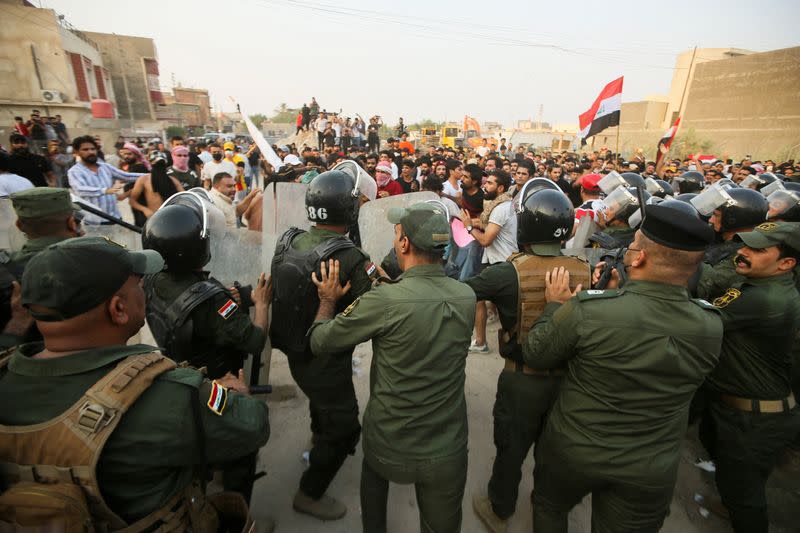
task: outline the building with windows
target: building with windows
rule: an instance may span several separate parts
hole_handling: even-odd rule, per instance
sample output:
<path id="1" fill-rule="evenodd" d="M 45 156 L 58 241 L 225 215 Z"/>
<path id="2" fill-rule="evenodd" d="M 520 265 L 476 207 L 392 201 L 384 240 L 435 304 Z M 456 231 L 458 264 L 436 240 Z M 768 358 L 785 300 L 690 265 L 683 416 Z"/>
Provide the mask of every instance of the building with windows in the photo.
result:
<path id="1" fill-rule="evenodd" d="M 71 137 L 87 133 L 99 134 L 106 144 L 112 143 L 119 126 L 116 116 L 117 95 L 111 81 L 111 75 L 97 43 L 85 33 L 73 28 L 63 16 L 50 9 L 40 9 L 25 1 L 0 0 L 0 99 L 0 142 L 5 144 L 13 128 L 15 115 L 27 119 L 34 109 L 47 116 L 61 115 Z M 92 112 L 92 103 L 102 103 L 107 118 L 97 118 Z"/>

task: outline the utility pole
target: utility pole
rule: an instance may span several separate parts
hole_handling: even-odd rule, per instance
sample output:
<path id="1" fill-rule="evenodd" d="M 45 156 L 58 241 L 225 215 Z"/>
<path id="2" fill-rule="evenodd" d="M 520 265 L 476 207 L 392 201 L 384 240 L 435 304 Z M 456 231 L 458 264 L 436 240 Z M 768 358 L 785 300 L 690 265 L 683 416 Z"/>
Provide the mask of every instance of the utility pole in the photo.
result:
<path id="1" fill-rule="evenodd" d="M 537 126 L 537 130 L 542 130 L 543 124 L 543 104 L 540 104 L 538 114 Z"/>

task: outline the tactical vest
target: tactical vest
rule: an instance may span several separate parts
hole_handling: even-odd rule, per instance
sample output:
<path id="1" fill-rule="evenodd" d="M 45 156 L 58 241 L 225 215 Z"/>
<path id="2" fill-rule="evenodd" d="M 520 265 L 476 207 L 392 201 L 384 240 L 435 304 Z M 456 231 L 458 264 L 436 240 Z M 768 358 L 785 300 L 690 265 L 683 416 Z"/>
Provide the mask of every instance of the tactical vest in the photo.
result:
<path id="1" fill-rule="evenodd" d="M 741 242 L 727 241 L 729 242 L 717 243 L 708 247 L 704 255 L 704 262 L 712 266 L 714 266 L 723 261 L 735 255 L 743 245 Z"/>
<path id="2" fill-rule="evenodd" d="M 132 524 L 128 524 L 107 506 L 98 485 L 96 469 L 105 444 L 126 412 L 159 375 L 176 367 L 176 363 L 156 352 L 147 354 L 127 357 L 89 389 L 74 405 L 53 419 L 29 426 L 0 426 L 0 466 L 7 489 L 0 497 L 0 513 L 5 516 L 16 511 L 15 519 L 19 525 L 28 520 L 41 521 L 50 518 L 40 510 L 50 507 L 53 500 L 60 500 L 74 509 L 82 505 L 88 506 L 92 523 L 84 525 L 86 531 L 186 531 L 191 529 L 192 499 L 203 494 L 192 485 L 171 499 L 165 506 Z M 0 361 L 0 370 L 6 366 L 9 356 Z M 0 529 L 9 524 L 0 522 Z"/>
<path id="3" fill-rule="evenodd" d="M 518 295 L 517 322 L 513 331 L 519 344 L 523 343 L 530 329 L 543 312 L 546 304 L 545 297 L 545 273 L 549 272 L 558 267 L 563 267 L 570 272 L 570 284 L 573 288 L 579 284 L 586 288 L 590 287 L 591 275 L 588 262 L 576 257 L 566 256 L 542 256 L 523 253 L 519 253 L 512 256 L 509 260 L 516 270 L 519 288 Z"/>
<path id="4" fill-rule="evenodd" d="M 144 285 L 146 297 L 146 319 L 156 342 L 168 356 L 177 361 L 187 361 L 194 353 L 192 349 L 193 325 L 191 318 L 191 313 L 198 305 L 220 293 L 225 292 L 225 288 L 217 281 L 212 279 L 197 282 L 190 286 L 173 301 L 168 301 L 159 297 L 155 288 L 155 275 L 145 276 Z"/>
<path id="5" fill-rule="evenodd" d="M 295 249 L 290 245 L 296 237 L 307 232 L 293 227 L 284 233 L 277 244 L 271 267 L 271 274 L 274 286 L 272 302 L 272 320 L 270 326 L 270 339 L 273 347 L 288 353 L 298 354 L 306 352 L 307 346 L 306 334 L 316 314 L 319 301 L 316 286 L 312 283 L 311 274 L 318 271 L 320 262 L 329 259 L 335 252 L 356 247 L 346 236 L 335 237 L 324 241 L 312 249 L 303 252 Z"/>

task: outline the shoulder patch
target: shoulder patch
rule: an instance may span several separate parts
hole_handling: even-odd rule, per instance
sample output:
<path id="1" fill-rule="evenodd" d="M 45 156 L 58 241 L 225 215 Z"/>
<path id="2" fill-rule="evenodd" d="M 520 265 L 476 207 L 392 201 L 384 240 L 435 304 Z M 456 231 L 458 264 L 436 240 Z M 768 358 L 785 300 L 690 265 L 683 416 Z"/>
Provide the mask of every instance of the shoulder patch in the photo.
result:
<path id="1" fill-rule="evenodd" d="M 759 225 L 755 228 L 763 232 L 768 232 L 773 230 L 777 228 L 778 224 L 771 222 L 767 222 Z"/>
<path id="2" fill-rule="evenodd" d="M 691 299 L 691 301 L 700 307 L 707 310 L 717 311 L 719 309 L 716 307 L 711 303 L 703 299 L 697 299 Z"/>
<path id="3" fill-rule="evenodd" d="M 717 298 L 713 301 L 713 305 L 717 308 L 723 308 L 727 306 L 741 295 L 741 291 L 737 289 L 733 288 L 729 288 L 723 295 Z"/>
<path id="4" fill-rule="evenodd" d="M 603 299 L 614 298 L 620 296 L 624 293 L 624 289 L 610 289 L 606 290 L 590 290 L 580 291 L 577 296 L 579 301 L 584 301 L 598 299 Z"/>
<path id="5" fill-rule="evenodd" d="M 227 403 L 228 389 L 214 381 L 213 380 L 209 398 L 207 402 L 208 407 L 211 411 L 220 416 L 222 415 Z"/>
<path id="6" fill-rule="evenodd" d="M 226 320 L 238 309 L 238 305 L 231 299 L 228 299 L 226 303 L 216 311 L 222 318 Z"/>
<path id="7" fill-rule="evenodd" d="M 353 311 L 360 301 L 360 297 L 356 299 L 355 299 L 349 306 L 340 313 L 344 316 L 347 316 Z"/>

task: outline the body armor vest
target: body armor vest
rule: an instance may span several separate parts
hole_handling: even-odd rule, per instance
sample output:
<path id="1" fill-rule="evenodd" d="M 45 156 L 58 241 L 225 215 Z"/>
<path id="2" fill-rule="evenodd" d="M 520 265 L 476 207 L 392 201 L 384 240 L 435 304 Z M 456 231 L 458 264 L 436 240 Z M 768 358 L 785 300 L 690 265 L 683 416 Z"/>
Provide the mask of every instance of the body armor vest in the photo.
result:
<path id="1" fill-rule="evenodd" d="M 104 531 L 108 530 L 141 531 L 145 530 L 174 531 L 190 530 L 188 499 L 190 489 L 181 492 L 163 507 L 133 524 L 128 524 L 108 507 L 100 491 L 96 470 L 104 446 L 124 414 L 159 375 L 176 367 L 176 363 L 156 352 L 127 357 L 89 389 L 75 404 L 54 419 L 28 426 L 0 426 L 0 465 L 8 490 L 0 498 L 0 509 L 5 505 L 17 506 L 16 520 L 24 520 L 29 517 L 24 511 L 28 509 L 42 509 L 50 499 L 71 500 L 87 507 L 91 514 L 91 530 Z M 9 356 L 0 362 L 0 369 L 6 366 Z M 39 512 L 32 517 L 37 520 L 43 518 Z"/>
<path id="2" fill-rule="evenodd" d="M 316 287 L 311 280 L 311 274 L 319 269 L 320 262 L 329 259 L 335 252 L 356 247 L 345 235 L 328 239 L 310 250 L 300 251 L 292 248 L 291 242 L 306 231 L 296 228 L 290 228 L 279 239 L 272 262 L 271 271 L 274 287 L 272 302 L 272 319 L 269 332 L 272 346 L 285 352 L 297 354 L 306 352 L 307 348 L 306 334 L 314 319 L 319 302 Z"/>
<path id="3" fill-rule="evenodd" d="M 159 297 L 155 288 L 155 275 L 149 275 L 145 277 L 144 285 L 146 297 L 146 319 L 156 342 L 168 356 L 177 361 L 189 360 L 194 353 L 192 349 L 193 323 L 190 316 L 193 310 L 199 305 L 210 298 L 225 291 L 224 287 L 213 278 L 193 284 L 182 293 L 173 301 L 168 301 Z"/>
<path id="4" fill-rule="evenodd" d="M 523 344 L 530 329 L 543 312 L 546 303 L 545 298 L 545 273 L 549 272 L 558 267 L 563 267 L 569 271 L 571 289 L 579 284 L 589 289 L 591 280 L 591 274 L 588 262 L 576 257 L 566 256 L 542 256 L 523 253 L 517 253 L 509 259 L 516 271 L 518 280 L 518 298 L 517 321 L 514 330 L 518 344 Z"/>
<path id="5" fill-rule="evenodd" d="M 704 257 L 704 262 L 712 266 L 714 266 L 724 260 L 734 256 L 739 249 L 743 246 L 742 242 L 727 241 L 729 242 L 720 243 L 712 245 L 706 250 Z"/>

